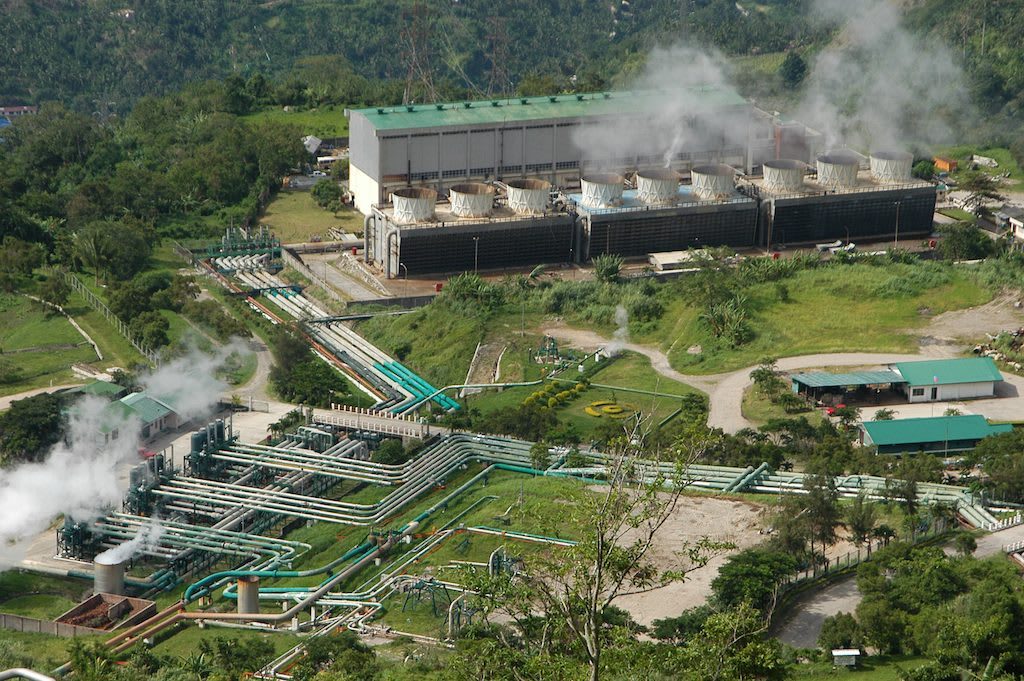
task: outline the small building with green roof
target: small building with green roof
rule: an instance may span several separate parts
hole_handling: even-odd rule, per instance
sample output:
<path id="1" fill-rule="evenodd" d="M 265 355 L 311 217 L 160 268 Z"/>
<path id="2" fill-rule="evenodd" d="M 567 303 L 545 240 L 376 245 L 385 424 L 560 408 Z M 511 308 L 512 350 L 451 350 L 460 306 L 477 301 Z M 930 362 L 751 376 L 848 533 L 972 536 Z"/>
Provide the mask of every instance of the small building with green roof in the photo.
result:
<path id="1" fill-rule="evenodd" d="M 106 440 L 117 439 L 123 426 L 135 420 L 140 424 L 141 438 L 147 441 L 166 431 L 177 428 L 181 422 L 180 417 L 171 406 L 160 400 L 141 392 L 136 392 L 125 396 L 107 406 L 102 415 L 101 432 Z"/>
<path id="2" fill-rule="evenodd" d="M 996 393 L 996 384 L 1002 382 L 1003 378 L 992 358 L 988 357 L 900 362 L 893 364 L 891 368 L 901 375 L 900 388 L 907 396 L 910 403 L 972 399 L 994 397 Z"/>
<path id="3" fill-rule="evenodd" d="M 949 453 L 966 451 L 974 448 L 980 440 L 991 435 L 1012 431 L 1013 427 L 1008 424 L 991 424 L 981 415 L 957 415 L 948 416 L 875 421 L 864 422 L 861 427 L 861 441 L 864 446 L 874 447 L 879 454 L 930 453 Z"/>

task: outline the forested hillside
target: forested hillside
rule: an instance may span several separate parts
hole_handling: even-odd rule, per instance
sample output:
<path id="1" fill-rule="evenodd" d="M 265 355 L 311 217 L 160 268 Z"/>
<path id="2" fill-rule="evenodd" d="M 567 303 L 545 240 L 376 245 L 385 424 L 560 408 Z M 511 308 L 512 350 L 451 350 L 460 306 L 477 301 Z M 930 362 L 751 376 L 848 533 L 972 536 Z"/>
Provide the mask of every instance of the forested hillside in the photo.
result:
<path id="1" fill-rule="evenodd" d="M 306 56 L 341 55 L 362 78 L 405 80 L 414 50 L 421 74 L 426 70 L 441 95 L 512 90 L 533 76 L 568 83 L 573 76 L 599 87 L 655 44 L 685 40 L 714 45 L 732 55 L 775 52 L 810 40 L 803 11 L 809 0 L 767 0 L 738 4 L 731 0 L 638 0 L 610 2 L 595 0 L 519 0 L 499 3 L 480 0 L 286 0 L 258 3 L 247 0 L 207 0 L 185 3 L 161 0 L 0 0 L 4 57 L 0 62 L 0 101 L 34 103 L 56 99 L 83 111 L 127 111 L 137 97 L 176 91 L 187 83 L 236 74 L 246 79 L 259 72 L 275 80 L 290 74 Z M 316 89 L 308 79 L 295 85 Z M 418 97 L 429 96 L 419 84 Z"/>

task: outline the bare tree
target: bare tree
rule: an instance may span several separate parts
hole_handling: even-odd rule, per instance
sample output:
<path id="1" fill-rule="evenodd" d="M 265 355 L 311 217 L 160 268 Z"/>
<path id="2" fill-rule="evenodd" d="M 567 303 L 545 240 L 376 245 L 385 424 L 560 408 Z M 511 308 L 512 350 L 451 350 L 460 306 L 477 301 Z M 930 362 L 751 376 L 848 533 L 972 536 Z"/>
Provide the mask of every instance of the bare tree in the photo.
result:
<path id="1" fill-rule="evenodd" d="M 658 566 L 649 555 L 660 530 L 676 511 L 679 500 L 691 482 L 686 469 L 708 450 L 718 437 L 703 427 L 693 427 L 665 451 L 645 452 L 641 450 L 638 426 L 610 447 L 606 464 L 606 484 L 599 489 L 580 488 L 571 501 L 574 524 L 582 529 L 580 540 L 573 546 L 526 558 L 517 574 L 490 576 L 473 584 L 485 612 L 501 612 L 511 618 L 521 639 L 515 643 L 535 647 L 536 652 L 546 653 L 554 638 L 561 638 L 583 650 L 591 681 L 598 681 L 606 635 L 604 623 L 608 609 L 618 597 L 646 592 L 685 578 L 689 572 L 702 566 L 717 552 L 732 547 L 706 538 L 684 545 L 674 566 Z"/>

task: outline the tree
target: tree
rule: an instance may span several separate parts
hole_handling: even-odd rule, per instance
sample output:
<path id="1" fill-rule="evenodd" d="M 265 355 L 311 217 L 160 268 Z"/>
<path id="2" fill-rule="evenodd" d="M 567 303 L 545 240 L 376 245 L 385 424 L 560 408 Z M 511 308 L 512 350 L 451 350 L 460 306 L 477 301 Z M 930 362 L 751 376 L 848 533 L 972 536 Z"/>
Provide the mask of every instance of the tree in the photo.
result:
<path id="1" fill-rule="evenodd" d="M 62 307 L 67 303 L 71 290 L 61 273 L 54 273 L 47 278 L 45 283 L 40 288 L 39 294 L 41 299 L 47 303 L 54 306 Z"/>
<path id="2" fill-rule="evenodd" d="M 96 222 L 90 224 L 75 234 L 74 249 L 75 255 L 81 263 L 93 270 L 94 276 L 94 283 L 98 285 L 101 271 L 106 269 L 108 259 L 112 251 L 108 229 L 105 224 Z"/>
<path id="3" fill-rule="evenodd" d="M 789 51 L 779 68 L 779 74 L 783 82 L 787 87 L 792 89 L 797 87 L 805 78 L 807 71 L 807 65 L 803 58 L 795 51 Z"/>
<path id="4" fill-rule="evenodd" d="M 912 175 L 915 177 L 926 180 L 931 180 L 935 173 L 935 166 L 933 161 L 925 159 L 915 163 L 912 169 Z"/>
<path id="5" fill-rule="evenodd" d="M 621 269 L 624 262 L 623 258 L 616 254 L 603 253 L 593 258 L 593 263 L 595 276 L 599 282 L 612 283 L 618 281 Z"/>
<path id="6" fill-rule="evenodd" d="M 807 475 L 804 480 L 804 487 L 807 491 L 805 501 L 811 534 L 811 550 L 813 555 L 815 539 L 820 546 L 823 554 L 828 546 L 834 544 L 837 538 L 836 530 L 838 526 L 842 524 L 835 481 L 833 475 Z"/>
<path id="7" fill-rule="evenodd" d="M 311 196 L 317 205 L 326 209 L 331 204 L 340 200 L 341 196 L 341 189 L 336 180 L 327 178 L 323 178 L 316 183 L 311 190 Z"/>
<path id="8" fill-rule="evenodd" d="M 699 459 L 716 437 L 705 428 L 692 427 L 671 448 L 642 454 L 632 443 L 633 437 L 620 438 L 611 449 L 606 466 L 606 485 L 598 492 L 580 488 L 566 507 L 582 534 L 577 544 L 562 550 L 526 556 L 524 567 L 513 580 L 506 575 L 488 576 L 478 573 L 472 583 L 476 603 L 487 613 L 502 611 L 510 618 L 520 636 L 545 640 L 561 631 L 585 660 L 591 681 L 599 680 L 607 637 L 609 607 L 617 597 L 646 591 L 684 578 L 688 572 L 706 563 L 712 553 L 725 547 L 705 538 L 686 548 L 686 558 L 670 568 L 659 567 L 648 556 L 661 528 L 675 512 L 681 496 L 688 485 L 685 466 Z M 539 632 L 534 625 L 539 612 L 547 623 Z M 645 460 L 662 464 L 654 469 Z M 665 474 L 663 466 L 675 473 Z"/>
<path id="9" fill-rule="evenodd" d="M 850 406 L 841 406 L 834 409 L 832 415 L 839 420 L 840 428 L 848 431 L 852 429 L 860 419 L 860 413 L 858 408 Z"/>
<path id="10" fill-rule="evenodd" d="M 962 556 L 972 555 L 977 550 L 977 543 L 975 537 L 970 532 L 962 531 L 957 533 L 954 539 L 954 545 L 958 553 Z"/>
<path id="11" fill-rule="evenodd" d="M 998 188 L 998 179 L 980 170 L 968 170 L 961 173 L 958 179 L 957 190 L 969 192 L 968 203 L 979 205 L 986 200 L 1000 201 L 1004 199 Z"/>
<path id="12" fill-rule="evenodd" d="M 826 653 L 839 648 L 847 649 L 854 648 L 862 648 L 862 639 L 863 633 L 860 626 L 852 615 L 848 613 L 838 613 L 838 614 L 824 619 L 818 641 L 818 647 Z"/>
<path id="13" fill-rule="evenodd" d="M 18 463 L 40 461 L 62 435 L 64 426 L 63 409 L 64 399 L 56 394 L 45 393 L 12 402 L 10 409 L 0 414 L 0 466 L 6 466 Z"/>
<path id="14" fill-rule="evenodd" d="M 772 402 L 776 401 L 786 388 L 785 383 L 778 373 L 776 359 L 772 357 L 767 357 L 762 359 L 758 367 L 751 372 L 750 376 L 755 386 L 761 393 L 764 396 Z"/>
<path id="15" fill-rule="evenodd" d="M 371 460 L 377 463 L 388 465 L 398 465 L 404 463 L 409 458 L 400 439 L 389 438 L 384 440 L 372 455 Z"/>
<path id="16" fill-rule="evenodd" d="M 707 620 L 699 633 L 688 642 L 683 651 L 683 666 L 688 673 L 686 678 L 714 681 L 757 679 L 768 681 L 780 680 L 786 677 L 787 665 L 783 657 L 781 645 L 777 639 L 764 637 L 768 627 L 768 619 L 746 602 L 734 609 L 712 615 Z"/>
<path id="17" fill-rule="evenodd" d="M 33 270 L 41 265 L 44 259 L 45 251 L 41 244 L 26 242 L 11 236 L 6 236 L 0 243 L 0 288 L 10 291 L 14 290 L 19 279 L 31 275 Z"/>
<path id="18" fill-rule="evenodd" d="M 551 454 L 549 446 L 544 441 L 537 441 L 531 446 L 530 453 L 531 466 L 537 470 L 546 470 L 550 465 Z"/>
<path id="19" fill-rule="evenodd" d="M 867 501 L 864 495 L 860 494 L 853 501 L 846 511 L 846 526 L 849 531 L 851 539 L 857 548 L 867 543 L 868 556 L 871 552 L 871 540 L 877 524 L 877 513 L 874 504 Z"/>
<path id="20" fill-rule="evenodd" d="M 981 483 L 995 498 L 1012 502 L 1024 501 L 1024 430 L 1015 429 L 1006 433 L 1001 433 L 984 438 L 967 457 L 966 466 L 980 465 L 985 475 Z"/>
<path id="21" fill-rule="evenodd" d="M 797 563 L 792 554 L 761 548 L 750 548 L 729 557 L 719 570 L 718 574 L 712 582 L 711 587 L 715 602 L 726 608 L 736 607 L 743 603 L 748 603 L 762 612 L 769 611 L 773 608 L 776 592 L 783 579 L 793 574 L 797 568 Z"/>
<path id="22" fill-rule="evenodd" d="M 876 411 L 873 418 L 877 421 L 888 420 L 893 420 L 895 416 L 895 411 L 887 408 L 883 408 Z"/>
<path id="23" fill-rule="evenodd" d="M 996 243 L 975 225 L 964 223 L 957 224 L 943 225 L 939 230 L 940 240 L 938 246 L 938 250 L 941 256 L 948 260 L 973 260 L 987 257 L 996 251 Z"/>

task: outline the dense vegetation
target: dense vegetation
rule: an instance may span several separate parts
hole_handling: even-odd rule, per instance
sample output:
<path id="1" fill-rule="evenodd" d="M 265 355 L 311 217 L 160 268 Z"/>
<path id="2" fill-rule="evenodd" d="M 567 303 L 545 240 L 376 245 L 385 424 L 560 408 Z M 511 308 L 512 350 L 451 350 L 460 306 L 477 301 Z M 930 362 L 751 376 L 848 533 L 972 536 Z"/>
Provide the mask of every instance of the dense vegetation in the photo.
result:
<path id="1" fill-rule="evenodd" d="M 235 75 L 245 79 L 260 73 L 274 79 L 288 79 L 281 87 L 293 93 L 291 105 L 331 97 L 346 102 L 401 100 L 415 33 L 426 37 L 416 41 L 419 67 L 414 97 L 428 96 L 428 90 L 451 95 L 474 91 L 500 92 L 550 82 L 566 85 L 582 81 L 592 88 L 602 88 L 617 71 L 655 44 L 684 37 L 737 54 L 778 51 L 806 40 L 811 31 L 802 13 L 807 0 L 769 0 L 752 4 L 761 12 L 741 8 L 729 0 L 637 0 L 624 4 L 581 3 L 574 0 L 529 0 L 511 3 L 387 0 L 252 3 L 236 0 L 192 6 L 139 0 L 62 3 L 58 6 L 39 0 L 24 0 L 4 3 L 6 57 L 0 64 L 0 101 L 63 101 L 80 110 L 125 113 L 133 100 L 148 95 L 172 92 L 189 83 Z M 343 85 L 324 79 L 317 55 L 341 55 L 341 67 L 354 76 Z"/>

